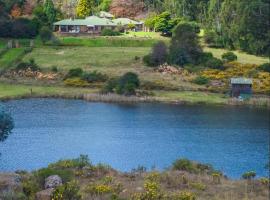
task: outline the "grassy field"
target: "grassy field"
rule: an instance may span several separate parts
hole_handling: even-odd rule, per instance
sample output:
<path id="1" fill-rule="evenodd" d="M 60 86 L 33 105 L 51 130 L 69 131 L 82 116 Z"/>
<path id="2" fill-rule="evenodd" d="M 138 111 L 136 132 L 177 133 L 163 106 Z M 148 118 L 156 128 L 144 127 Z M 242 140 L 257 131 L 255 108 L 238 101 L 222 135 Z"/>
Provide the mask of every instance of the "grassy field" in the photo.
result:
<path id="1" fill-rule="evenodd" d="M 43 86 L 23 85 L 16 85 L 4 83 L 0 83 L 0 99 L 3 98 L 18 98 L 23 96 L 27 96 L 31 94 L 31 88 L 32 90 L 32 94 L 34 95 L 41 96 L 45 96 L 56 95 L 63 96 L 67 95 L 67 96 L 71 95 L 74 96 L 89 93 L 97 92 L 97 89 L 81 88 L 74 88 L 55 86 L 49 87 L 51 86 Z"/>
<path id="2" fill-rule="evenodd" d="M 181 91 L 182 92 L 174 91 L 155 91 L 154 94 L 158 97 L 165 101 L 183 101 L 193 103 L 200 103 L 219 104 L 224 104 L 228 101 L 228 97 L 222 94 L 210 93 L 203 92 Z"/>
<path id="3" fill-rule="evenodd" d="M 241 63 L 245 63 L 256 64 L 260 65 L 261 64 L 269 62 L 269 58 L 265 57 L 262 57 L 248 54 L 244 52 L 236 51 L 232 51 L 237 55 L 238 59 L 237 61 Z M 222 54 L 226 52 L 228 52 L 228 50 L 224 49 L 220 49 L 214 48 L 204 47 L 204 51 L 207 52 L 211 52 L 215 57 L 220 58 L 221 58 Z"/>
<path id="4" fill-rule="evenodd" d="M 14 62 L 21 56 L 24 54 L 24 48 L 13 48 L 15 49 L 10 49 L 0 57 L 0 69 L 3 68 L 4 68 L 10 65 Z"/>
<path id="5" fill-rule="evenodd" d="M 113 70 L 121 68 L 129 68 L 132 64 L 137 62 L 135 59 L 136 56 L 141 58 L 149 52 L 151 48 L 137 47 L 102 47 L 98 48 L 92 47 L 59 47 L 55 48 L 49 47 L 45 47 L 41 48 L 36 48 L 29 54 L 24 57 L 25 62 L 31 58 L 34 58 L 37 64 L 44 68 L 49 68 L 56 65 L 59 69 L 66 70 L 73 68 L 80 67 L 87 70 L 95 70 L 97 69 L 102 71 L 109 70 Z"/>

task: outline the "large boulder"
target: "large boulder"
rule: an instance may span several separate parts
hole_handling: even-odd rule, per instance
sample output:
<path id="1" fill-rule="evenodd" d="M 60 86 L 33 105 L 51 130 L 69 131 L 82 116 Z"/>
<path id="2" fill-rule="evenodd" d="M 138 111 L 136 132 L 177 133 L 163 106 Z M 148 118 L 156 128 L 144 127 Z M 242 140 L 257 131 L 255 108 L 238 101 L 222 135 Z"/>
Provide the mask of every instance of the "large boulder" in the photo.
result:
<path id="1" fill-rule="evenodd" d="M 20 192 L 22 190 L 21 181 L 21 176 L 15 173 L 0 173 L 0 194 L 11 192 Z"/>
<path id="2" fill-rule="evenodd" d="M 62 181 L 61 177 L 60 177 L 57 175 L 52 175 L 48 177 L 45 179 L 45 186 L 44 184 L 45 189 L 51 188 L 55 188 L 61 185 L 62 185 Z"/>
<path id="3" fill-rule="evenodd" d="M 51 197 L 54 190 L 53 188 L 49 188 L 49 189 L 44 190 L 37 193 L 36 194 L 36 198 L 35 196 L 36 200 L 51 200 Z"/>

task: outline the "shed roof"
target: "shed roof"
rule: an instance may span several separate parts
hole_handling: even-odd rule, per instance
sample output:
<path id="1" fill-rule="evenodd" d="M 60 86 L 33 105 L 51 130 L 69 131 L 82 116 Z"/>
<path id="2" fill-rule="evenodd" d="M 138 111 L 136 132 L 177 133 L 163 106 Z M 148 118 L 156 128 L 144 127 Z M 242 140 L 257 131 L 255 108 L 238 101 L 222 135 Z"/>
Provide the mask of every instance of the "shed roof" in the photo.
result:
<path id="1" fill-rule="evenodd" d="M 252 79 L 240 77 L 238 78 L 231 78 L 231 84 L 246 84 L 251 85 L 252 83 Z"/>
<path id="2" fill-rule="evenodd" d="M 128 18 L 116 18 L 118 19 L 114 19 L 113 22 L 117 24 L 125 25 L 132 24 L 138 25 L 143 24 L 142 22 L 138 22 L 134 20 L 132 20 Z"/>
<path id="3" fill-rule="evenodd" d="M 88 26 L 115 26 L 116 24 L 111 20 L 105 18 L 101 18 L 96 16 L 90 16 L 83 19 L 66 19 L 59 21 L 53 24 L 56 25 L 71 25 Z"/>

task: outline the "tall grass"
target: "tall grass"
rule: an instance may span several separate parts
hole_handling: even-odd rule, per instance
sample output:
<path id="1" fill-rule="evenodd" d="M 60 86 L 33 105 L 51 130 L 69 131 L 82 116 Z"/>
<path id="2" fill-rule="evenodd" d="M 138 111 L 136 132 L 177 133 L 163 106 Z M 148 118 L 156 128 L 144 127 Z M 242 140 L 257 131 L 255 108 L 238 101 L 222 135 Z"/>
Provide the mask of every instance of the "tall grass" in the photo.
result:
<path id="1" fill-rule="evenodd" d="M 12 64 L 19 60 L 25 53 L 25 49 L 23 48 L 12 48 L 14 49 L 10 49 L 1 56 L 0 61 L 0 70 L 8 67 Z"/>

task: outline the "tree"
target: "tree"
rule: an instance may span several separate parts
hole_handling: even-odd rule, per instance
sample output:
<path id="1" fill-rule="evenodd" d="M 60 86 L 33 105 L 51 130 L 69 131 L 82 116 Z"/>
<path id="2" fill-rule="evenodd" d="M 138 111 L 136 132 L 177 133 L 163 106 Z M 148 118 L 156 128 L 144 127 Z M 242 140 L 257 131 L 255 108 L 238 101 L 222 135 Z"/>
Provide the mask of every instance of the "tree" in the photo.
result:
<path id="1" fill-rule="evenodd" d="M 12 118 L 9 114 L 4 111 L 3 107 L 0 106 L 0 142 L 4 141 L 8 136 L 11 132 L 14 127 L 14 123 Z"/>
<path id="2" fill-rule="evenodd" d="M 182 66 L 189 63 L 194 64 L 198 63 L 199 59 L 202 54 L 202 49 L 200 45 L 199 44 L 199 39 L 197 33 L 197 28 L 194 27 L 194 23 L 186 22 L 182 22 L 178 24 L 174 30 L 172 39 L 171 44 L 169 50 L 169 55 L 170 59 L 169 60 L 171 64 L 174 64 Z"/>
<path id="3" fill-rule="evenodd" d="M 76 13 L 79 18 L 84 18 L 88 16 L 93 12 L 94 4 L 95 4 L 94 0 L 79 0 L 76 8 Z"/>
<path id="4" fill-rule="evenodd" d="M 99 10 L 104 11 L 109 11 L 111 3 L 112 3 L 112 0 L 102 0 L 101 4 L 99 6 Z"/>
<path id="5" fill-rule="evenodd" d="M 44 12 L 46 15 L 50 24 L 51 26 L 55 20 L 56 16 L 56 11 L 54 7 L 53 1 L 51 0 L 46 0 L 44 4 Z"/>
<path id="6" fill-rule="evenodd" d="M 43 44 L 44 44 L 49 41 L 50 41 L 53 35 L 51 29 L 49 27 L 45 26 L 41 28 L 40 31 L 40 37 Z"/>
<path id="7" fill-rule="evenodd" d="M 167 61 L 167 54 L 168 56 L 167 48 L 166 44 L 162 41 L 160 41 L 153 46 L 152 51 L 150 54 L 144 57 L 144 61 L 146 64 L 146 65 L 154 67 L 163 64 Z"/>

